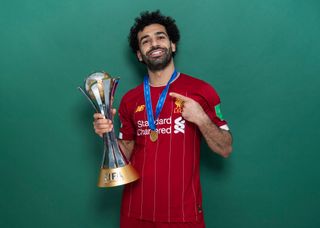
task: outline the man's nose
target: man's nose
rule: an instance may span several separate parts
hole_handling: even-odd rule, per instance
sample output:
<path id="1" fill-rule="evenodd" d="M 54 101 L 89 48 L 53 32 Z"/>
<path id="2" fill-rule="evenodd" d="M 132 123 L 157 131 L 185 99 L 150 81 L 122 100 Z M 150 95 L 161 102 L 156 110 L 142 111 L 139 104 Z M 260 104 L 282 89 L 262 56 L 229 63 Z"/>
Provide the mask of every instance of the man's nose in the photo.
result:
<path id="1" fill-rule="evenodd" d="M 151 40 L 151 44 L 153 47 L 157 47 L 158 45 L 158 40 L 154 38 Z"/>

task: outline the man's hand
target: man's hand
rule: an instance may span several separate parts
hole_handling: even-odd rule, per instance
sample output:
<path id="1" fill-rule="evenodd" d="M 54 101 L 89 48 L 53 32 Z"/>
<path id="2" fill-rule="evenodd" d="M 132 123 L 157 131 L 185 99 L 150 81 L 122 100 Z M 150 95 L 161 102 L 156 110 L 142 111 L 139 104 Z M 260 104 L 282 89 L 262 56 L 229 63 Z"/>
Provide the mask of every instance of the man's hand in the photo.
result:
<path id="1" fill-rule="evenodd" d="M 214 124 L 207 115 L 202 108 L 199 103 L 192 99 L 187 97 L 180 94 L 174 93 L 173 92 L 169 94 L 170 96 L 181 100 L 183 104 L 182 115 L 184 119 L 191 122 L 196 124 L 206 141 L 211 150 L 219 154 L 225 158 L 229 156 L 232 150 L 232 138 L 231 134 L 227 131 L 221 129 Z"/>
<path id="2" fill-rule="evenodd" d="M 100 113 L 95 113 L 94 115 L 94 119 L 93 126 L 94 124 L 95 133 L 102 137 L 104 133 L 106 133 L 112 131 L 113 127 L 113 124 L 111 120 L 109 119 L 105 119 L 104 115 L 103 115 Z M 113 116 L 115 115 L 116 111 L 115 109 L 112 109 L 112 112 L 111 112 Z"/>
<path id="3" fill-rule="evenodd" d="M 188 121 L 196 124 L 199 125 L 203 117 L 206 117 L 203 115 L 206 115 L 203 109 L 198 102 L 197 102 L 191 98 L 187 97 L 177 93 L 172 92 L 169 94 L 172 98 L 173 97 L 182 101 L 182 113 L 181 113 L 183 118 Z"/>

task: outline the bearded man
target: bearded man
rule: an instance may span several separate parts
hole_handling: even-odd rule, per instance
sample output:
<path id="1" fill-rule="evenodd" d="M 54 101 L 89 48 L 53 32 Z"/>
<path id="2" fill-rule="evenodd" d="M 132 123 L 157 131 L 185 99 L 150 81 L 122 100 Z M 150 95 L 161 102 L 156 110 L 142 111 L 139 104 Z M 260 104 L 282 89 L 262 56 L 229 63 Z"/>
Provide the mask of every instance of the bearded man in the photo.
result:
<path id="1" fill-rule="evenodd" d="M 122 98 L 119 109 L 119 116 L 121 124 L 118 142 L 122 151 L 140 175 L 140 179 L 125 186 L 122 200 L 120 226 L 124 228 L 131 227 L 185 227 L 196 228 L 205 227 L 203 215 L 199 168 L 200 152 L 200 140 L 202 136 L 212 151 L 224 157 L 228 157 L 232 150 L 232 139 L 227 122 L 223 119 L 220 108 L 220 99 L 217 93 L 211 85 L 201 80 L 180 72 L 175 68 L 174 57 L 180 37 L 180 33 L 173 19 L 163 15 L 158 11 L 153 12 L 143 12 L 136 20 L 130 31 L 129 40 L 130 46 L 140 62 L 146 65 L 147 73 L 142 84 L 126 93 Z M 95 131 L 99 136 L 112 130 L 113 124 L 111 120 L 105 119 L 103 115 L 96 113 L 94 117 L 94 125 Z"/>

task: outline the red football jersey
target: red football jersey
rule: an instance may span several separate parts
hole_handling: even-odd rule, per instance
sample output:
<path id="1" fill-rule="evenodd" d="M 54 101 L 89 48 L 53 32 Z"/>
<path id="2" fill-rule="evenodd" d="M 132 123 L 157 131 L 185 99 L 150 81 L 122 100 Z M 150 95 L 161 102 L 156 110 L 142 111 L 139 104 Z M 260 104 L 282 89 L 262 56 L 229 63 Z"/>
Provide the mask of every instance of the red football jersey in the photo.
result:
<path id="1" fill-rule="evenodd" d="M 169 96 L 169 92 L 175 92 L 191 98 L 197 101 L 215 124 L 220 128 L 228 129 L 226 121 L 222 119 L 220 108 L 220 98 L 211 85 L 203 81 L 184 74 L 180 73 L 176 79 L 171 83 L 168 94 L 161 112 L 156 122 L 158 136 L 158 140 L 153 143 L 150 139 L 150 130 L 147 119 L 146 108 L 143 89 L 143 84 L 140 85 L 126 93 L 122 99 L 119 109 L 120 120 L 121 124 L 119 138 L 125 140 L 134 140 L 135 144 L 131 158 L 131 163 L 137 170 L 140 175 L 139 180 L 125 186 L 123 196 L 121 213 L 131 217 L 154 221 L 165 222 L 179 222 L 196 221 L 200 218 L 202 211 L 202 196 L 200 184 L 199 166 L 200 148 L 200 140 L 201 134 L 196 125 L 183 119 L 181 114 L 182 108 L 182 102 Z M 155 108 L 160 95 L 164 87 L 154 87 L 150 87 L 153 110 L 155 114 Z"/>

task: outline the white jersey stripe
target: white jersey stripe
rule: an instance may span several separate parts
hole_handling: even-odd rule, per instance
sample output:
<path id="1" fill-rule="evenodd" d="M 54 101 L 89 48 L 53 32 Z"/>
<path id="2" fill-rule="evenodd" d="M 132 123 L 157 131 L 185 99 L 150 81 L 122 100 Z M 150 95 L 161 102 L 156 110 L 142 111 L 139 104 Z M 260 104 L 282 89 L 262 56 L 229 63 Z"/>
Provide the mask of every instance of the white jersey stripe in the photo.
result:
<path id="1" fill-rule="evenodd" d="M 196 133 L 197 129 L 195 129 L 194 132 L 194 141 L 193 139 L 194 148 L 193 152 L 194 152 L 193 162 L 192 175 L 192 187 L 194 198 L 195 212 L 196 220 L 198 220 L 197 215 L 197 202 L 195 190 L 195 182 L 194 184 L 195 180 L 194 175 L 195 171 L 195 167 L 196 155 L 195 140 L 196 142 Z M 196 125 L 194 125 L 194 128 L 196 128 Z"/>
<path id="2" fill-rule="evenodd" d="M 130 195 L 129 199 L 128 212 L 128 216 L 129 218 L 131 213 L 131 209 L 132 195 L 132 185 L 130 185 Z"/>
<path id="3" fill-rule="evenodd" d="M 154 172 L 155 173 L 154 178 L 154 196 L 153 211 L 153 221 L 155 221 L 156 217 L 155 219 L 156 209 L 156 197 L 157 181 L 157 159 L 159 144 L 159 140 L 157 140 L 157 145 L 155 153 Z"/>
<path id="4" fill-rule="evenodd" d="M 171 192 L 170 187 L 171 189 L 171 184 L 170 186 L 171 180 L 171 160 L 172 144 L 172 134 L 170 134 L 170 141 L 169 156 L 169 160 L 168 158 L 169 164 L 168 181 L 168 222 L 172 221 L 171 220 L 171 213 L 170 209 L 171 203 L 171 194 L 170 194 Z M 171 117 L 173 114 L 173 103 L 172 101 L 171 112 Z"/>
<path id="5" fill-rule="evenodd" d="M 185 221 L 185 217 L 184 210 L 185 204 L 184 206 L 185 192 L 185 161 L 186 147 L 185 149 L 186 145 L 186 137 L 187 131 L 186 131 L 183 137 L 184 137 L 183 140 L 183 147 L 182 164 L 182 203 L 181 201 L 182 209 L 182 217 L 184 223 Z"/>
<path id="6" fill-rule="evenodd" d="M 129 198 L 128 213 L 128 217 L 130 217 L 131 211 L 132 196 L 132 185 L 130 185 L 130 191 Z M 135 112 L 133 118 L 135 119 Z M 137 101 L 135 105 L 136 107 L 137 105 Z M 122 137 L 122 132 L 121 134 L 121 139 Z"/>
<path id="7" fill-rule="evenodd" d="M 143 199 L 144 193 L 143 195 L 144 189 L 144 184 L 143 186 L 144 182 L 144 178 L 141 178 L 141 210 L 140 219 L 144 218 L 143 217 Z M 144 171 L 145 166 L 146 154 L 146 145 L 144 148 L 144 151 L 143 161 L 142 170 L 142 175 L 141 175 L 142 177 L 145 176 Z M 147 144 L 147 138 L 149 137 L 145 137 L 145 145 Z"/>

